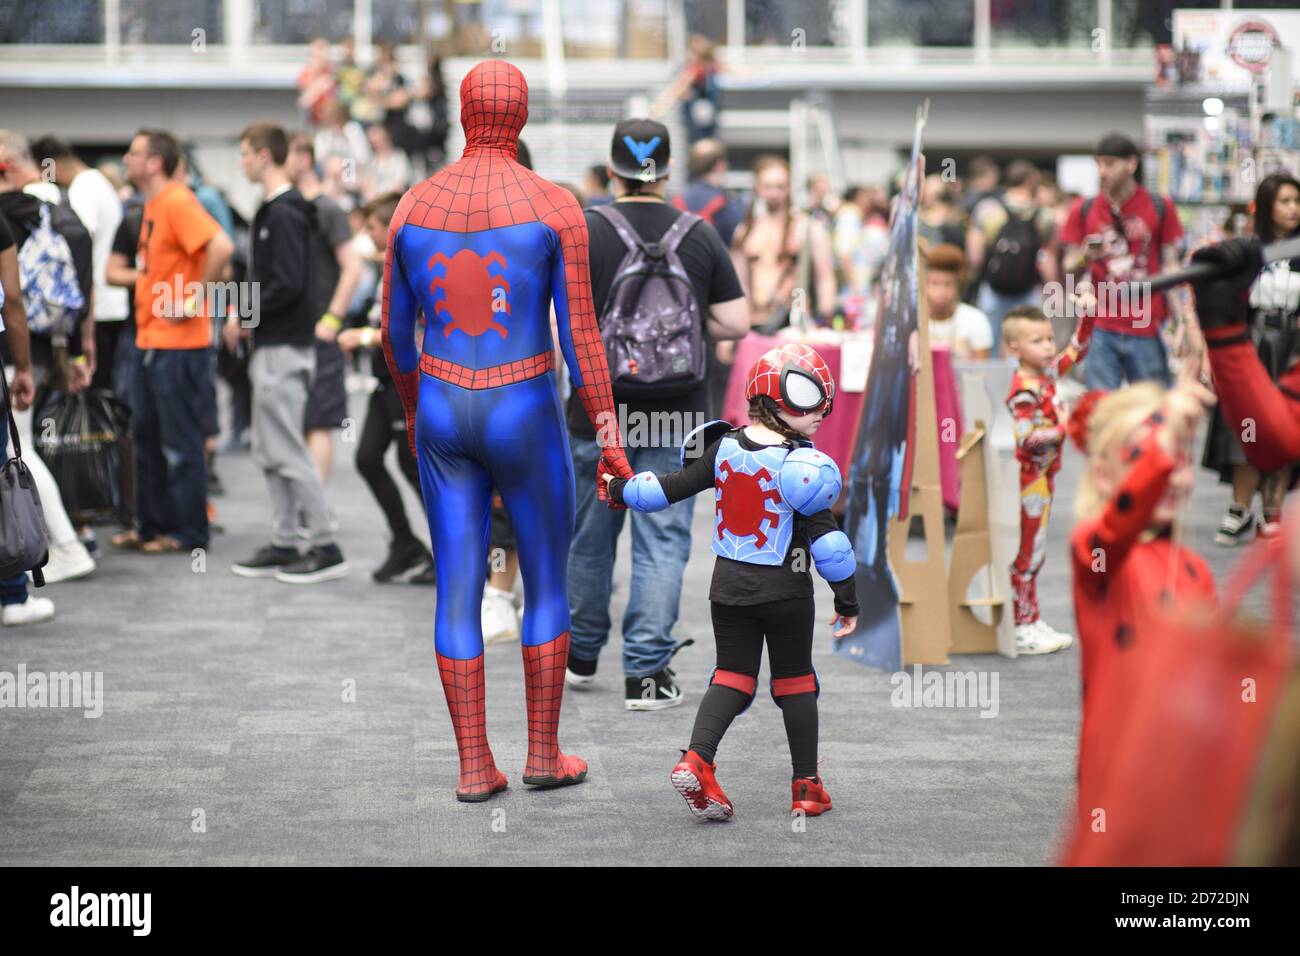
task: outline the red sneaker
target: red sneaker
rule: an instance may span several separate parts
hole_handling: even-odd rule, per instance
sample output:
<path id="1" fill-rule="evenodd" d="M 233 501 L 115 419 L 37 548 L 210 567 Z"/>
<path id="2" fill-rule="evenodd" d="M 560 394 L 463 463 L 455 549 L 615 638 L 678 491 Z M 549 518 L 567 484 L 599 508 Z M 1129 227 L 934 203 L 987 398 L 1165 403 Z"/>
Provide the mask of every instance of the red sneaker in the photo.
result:
<path id="1" fill-rule="evenodd" d="M 670 778 L 675 788 L 686 800 L 693 814 L 704 819 L 720 821 L 730 818 L 734 812 L 732 804 L 718 783 L 715 776 L 716 763 L 712 764 L 706 763 L 701 756 L 691 749 L 683 753 L 683 758 L 673 769 Z"/>
<path id="2" fill-rule="evenodd" d="M 792 814 L 801 811 L 808 816 L 815 816 L 832 809 L 831 799 L 823 784 L 823 780 L 819 777 L 814 779 L 804 778 L 795 779 L 792 783 Z"/>

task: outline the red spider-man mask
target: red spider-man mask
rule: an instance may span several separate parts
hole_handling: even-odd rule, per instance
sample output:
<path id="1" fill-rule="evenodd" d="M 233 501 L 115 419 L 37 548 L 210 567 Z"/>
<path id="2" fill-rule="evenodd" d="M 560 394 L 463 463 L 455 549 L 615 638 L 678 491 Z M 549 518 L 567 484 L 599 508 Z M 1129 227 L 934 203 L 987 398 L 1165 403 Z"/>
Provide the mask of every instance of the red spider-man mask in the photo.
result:
<path id="1" fill-rule="evenodd" d="M 476 65 L 465 77 L 460 87 L 461 121 L 466 140 L 466 152 L 484 149 L 497 149 L 506 151 L 512 159 L 516 156 L 520 133 L 528 118 L 528 89 L 524 76 L 516 67 L 502 60 L 490 60 Z"/>
<path id="2" fill-rule="evenodd" d="M 749 369 L 746 397 L 767 396 L 782 410 L 795 416 L 801 416 L 822 410 L 827 417 L 832 409 L 835 386 L 828 366 L 823 358 L 811 347 L 798 343 L 791 343 L 768 350 Z"/>

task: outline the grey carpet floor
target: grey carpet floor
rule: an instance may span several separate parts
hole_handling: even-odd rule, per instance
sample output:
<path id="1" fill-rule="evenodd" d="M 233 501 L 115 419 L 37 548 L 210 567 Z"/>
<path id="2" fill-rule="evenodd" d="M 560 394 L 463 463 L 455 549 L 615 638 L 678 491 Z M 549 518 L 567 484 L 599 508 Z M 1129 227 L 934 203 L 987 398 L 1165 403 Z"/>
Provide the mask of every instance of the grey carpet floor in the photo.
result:
<path id="1" fill-rule="evenodd" d="M 890 677 L 830 655 L 829 627 L 819 622 L 816 662 L 821 675 L 821 768 L 835 801 L 835 811 L 799 826 L 789 816 L 789 759 L 781 717 L 763 688 L 754 707 L 734 724 L 718 755 L 720 777 L 738 810 L 726 825 L 696 822 L 668 782 L 713 662 L 708 603 L 710 506 L 699 502 L 677 636 L 697 640 L 674 661 L 688 700 L 682 707 L 648 715 L 624 710 L 618 626 L 628 590 L 630 534 L 623 535 L 613 610 L 615 630 L 591 690 L 566 693 L 560 743 L 590 763 L 589 781 L 566 791 L 528 792 L 520 781 L 527 744 L 519 645 L 487 649 L 489 734 L 512 789 L 487 804 L 455 803 L 456 751 L 432 652 L 433 590 L 369 581 L 387 546 L 381 517 L 352 463 L 355 445 L 341 442 L 330 495 L 353 574 L 344 581 L 306 588 L 234 577 L 228 565 L 264 542 L 268 514 L 262 477 L 246 454 L 225 455 L 218 465 L 228 493 L 217 501 L 223 526 L 199 570 L 187 556 L 106 555 L 93 577 L 48 587 L 58 617 L 44 625 L 0 630 L 0 671 L 103 671 L 105 712 L 96 720 L 69 709 L 0 709 L 0 864 L 602 864 L 651 865 L 748 864 L 1034 865 L 1051 862 L 1071 793 L 1079 711 L 1077 646 L 1057 655 L 1009 660 L 993 656 L 956 657 L 948 669 L 998 672 L 999 716 L 982 719 L 976 709 L 911 709 L 892 707 Z M 1045 618 L 1064 630 L 1074 630 L 1064 546 L 1081 457 L 1071 448 L 1061 478 L 1041 592 Z M 1228 492 L 1202 472 L 1189 514 L 1188 540 L 1223 574 L 1233 557 L 1211 543 Z M 832 615 L 829 589 L 818 581 L 818 614 L 823 623 Z"/>

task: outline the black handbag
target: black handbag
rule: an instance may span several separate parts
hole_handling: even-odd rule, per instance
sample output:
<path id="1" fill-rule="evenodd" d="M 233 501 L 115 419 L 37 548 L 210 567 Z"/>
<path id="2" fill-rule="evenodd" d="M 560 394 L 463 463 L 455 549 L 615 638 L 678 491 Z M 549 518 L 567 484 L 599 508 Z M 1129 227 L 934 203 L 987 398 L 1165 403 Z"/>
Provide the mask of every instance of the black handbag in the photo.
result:
<path id="1" fill-rule="evenodd" d="M 45 582 L 41 569 L 48 563 L 48 533 L 34 477 L 23 461 L 18 428 L 13 415 L 11 396 L 6 377 L 0 369 L 6 415 L 14 453 L 0 467 L 0 578 L 9 578 L 31 571 L 35 585 L 40 588 Z"/>

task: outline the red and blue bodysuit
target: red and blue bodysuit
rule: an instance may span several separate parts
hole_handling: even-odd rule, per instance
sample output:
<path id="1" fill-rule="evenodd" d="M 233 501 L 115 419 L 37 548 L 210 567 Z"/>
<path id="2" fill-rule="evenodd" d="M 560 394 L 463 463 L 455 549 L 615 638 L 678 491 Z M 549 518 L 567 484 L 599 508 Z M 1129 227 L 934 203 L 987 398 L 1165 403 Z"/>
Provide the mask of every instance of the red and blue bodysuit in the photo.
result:
<path id="1" fill-rule="evenodd" d="M 566 568 L 575 515 L 574 475 L 554 368 L 549 311 L 553 302 L 562 351 L 572 382 L 605 447 L 598 471 L 631 477 L 616 423 L 608 370 L 591 297 L 586 223 L 572 194 L 534 174 L 516 161 L 518 136 L 527 118 L 527 84 L 515 66 L 491 60 L 472 69 L 459 88 L 466 146 L 462 157 L 406 193 L 391 222 L 385 260 L 382 319 L 385 354 L 405 410 L 409 440 L 416 455 L 437 566 L 436 651 L 460 755 L 459 800 L 483 800 L 507 786 L 487 743 L 485 721 L 481 600 L 487 572 L 492 488 L 499 490 L 515 528 L 525 593 L 522 645 L 525 667 L 529 738 L 524 783 L 545 787 L 578 783 L 586 776 L 586 762 L 559 752 L 557 730 L 570 639 Z M 415 325 L 419 312 L 426 318 L 422 347 L 416 346 Z"/>

